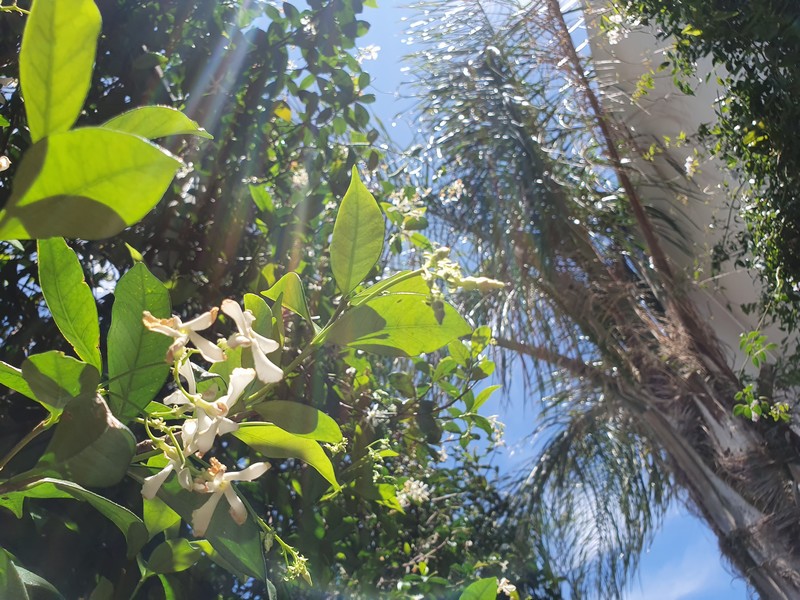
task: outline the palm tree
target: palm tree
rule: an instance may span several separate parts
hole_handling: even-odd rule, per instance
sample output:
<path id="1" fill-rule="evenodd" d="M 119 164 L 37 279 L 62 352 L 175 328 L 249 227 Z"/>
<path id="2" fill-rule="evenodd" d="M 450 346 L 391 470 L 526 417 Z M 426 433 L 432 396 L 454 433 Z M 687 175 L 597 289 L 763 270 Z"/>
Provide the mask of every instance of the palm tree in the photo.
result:
<path id="1" fill-rule="evenodd" d="M 429 208 L 454 237 L 468 235 L 470 258 L 483 271 L 512 283 L 505 298 L 484 299 L 471 310 L 495 326 L 497 346 L 509 352 L 545 399 L 540 424 L 548 440 L 532 471 L 514 487 L 521 539 L 539 539 L 535 524 L 545 517 L 556 526 L 544 543 L 557 557 L 575 594 L 597 591 L 618 595 L 637 564 L 638 556 L 672 499 L 685 500 L 718 536 L 722 553 L 763 598 L 800 598 L 800 512 L 798 505 L 797 437 L 791 426 L 752 422 L 733 416 L 734 396 L 743 386 L 716 337 L 690 298 L 691 282 L 681 277 L 662 248 L 663 239 L 678 233 L 667 218 L 646 205 L 625 162 L 627 133 L 604 109 L 591 61 L 571 34 L 582 15 L 563 11 L 557 0 L 431 0 L 421 5 L 414 36 L 426 45 L 413 59 L 422 92 L 419 107 L 423 130 L 430 140 L 425 161 L 433 190 Z"/>

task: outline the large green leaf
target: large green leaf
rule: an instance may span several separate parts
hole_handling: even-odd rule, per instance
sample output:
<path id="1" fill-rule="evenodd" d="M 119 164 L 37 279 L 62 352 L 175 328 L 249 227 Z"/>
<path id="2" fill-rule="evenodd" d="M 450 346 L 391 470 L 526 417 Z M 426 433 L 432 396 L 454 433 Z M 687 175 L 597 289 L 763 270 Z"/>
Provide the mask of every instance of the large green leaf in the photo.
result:
<path id="1" fill-rule="evenodd" d="M 142 317 L 143 311 L 147 310 L 157 317 L 167 319 L 170 315 L 170 304 L 168 291 L 162 283 L 150 273 L 142 263 L 137 263 L 118 281 L 112 313 L 112 321 L 108 336 L 108 371 L 111 381 L 109 385 L 110 398 L 109 405 L 113 413 L 124 423 L 138 415 L 156 395 L 163 385 L 170 367 L 164 362 L 167 351 L 172 341 L 169 337 L 149 331 L 143 326 Z"/>
<path id="2" fill-rule="evenodd" d="M 163 196 L 181 162 L 166 151 L 137 136 L 101 128 L 81 128 L 49 136 L 33 145 L 25 154 L 19 166 L 11 196 L 0 214 L 0 239 L 45 238 L 59 236 L 73 238 L 98 239 L 111 236 L 144 217 Z"/>
<path id="3" fill-rule="evenodd" d="M 39 282 L 48 307 L 58 328 L 82 360 L 94 366 L 99 372 L 103 370 L 99 347 L 100 335 L 97 308 L 92 292 L 85 280 L 82 267 L 74 252 L 62 238 L 40 239 L 37 245 L 38 255 Z"/>
<path id="4" fill-rule="evenodd" d="M 31 399 L 37 399 L 22 375 L 22 371 L 0 360 L 0 384 L 5 386 Z"/>
<path id="5" fill-rule="evenodd" d="M 268 305 L 261 297 L 254 294 L 246 293 L 243 298 L 245 310 L 249 310 L 255 318 L 253 325 L 254 331 L 259 334 L 268 338 L 272 339 L 272 312 Z"/>
<path id="6" fill-rule="evenodd" d="M 92 487 L 105 487 L 117 484 L 124 476 L 135 452 L 135 438 L 128 428 L 114 418 L 102 397 L 94 393 L 78 396 L 68 404 L 49 444 L 38 466 L 47 470 L 52 470 L 80 485 Z"/>
<path id="7" fill-rule="evenodd" d="M 26 589 L 31 599 L 32 600 L 64 600 L 59 591 L 48 581 L 36 574 L 17 565 L 17 570 Z"/>
<path id="8" fill-rule="evenodd" d="M 314 408 L 297 402 L 277 400 L 264 402 L 253 407 L 263 419 L 272 423 L 284 430 L 295 435 L 327 443 L 336 443 L 342 440 L 342 433 L 335 420 L 326 414 Z"/>
<path id="9" fill-rule="evenodd" d="M 20 78 L 31 137 L 35 142 L 51 134 L 68 130 L 72 126 L 79 115 L 90 86 L 98 36 L 101 28 L 101 16 L 93 0 L 37 0 L 33 4 L 24 32 L 20 56 Z"/>
<path id="10" fill-rule="evenodd" d="M 209 139 L 214 139 L 211 135 L 192 120 L 178 110 L 168 106 L 144 106 L 127 111 L 105 122 L 101 127 L 132 134 L 151 139 L 175 135 L 194 135 Z"/>
<path id="11" fill-rule="evenodd" d="M 383 293 L 390 292 L 395 293 L 400 292 L 426 294 L 430 293 L 430 288 L 421 273 L 416 273 L 406 270 L 397 273 L 376 283 L 368 288 L 361 291 L 350 299 L 350 305 L 356 306 Z"/>
<path id="12" fill-rule="evenodd" d="M 335 487 L 339 487 L 331 462 L 320 445 L 316 441 L 290 433 L 271 423 L 248 422 L 241 424 L 240 428 L 231 434 L 264 456 L 271 458 L 299 458 L 313 467 L 330 483 Z"/>
<path id="13" fill-rule="evenodd" d="M 250 518 L 241 525 L 236 524 L 230 516 L 227 502 L 223 499 L 217 507 L 211 520 L 205 536 L 228 569 L 238 576 L 252 576 L 264 581 L 266 577 L 266 573 L 260 533 L 260 528 Z M 209 495 L 190 492 L 180 487 L 176 477 L 170 477 L 159 489 L 158 496 L 186 522 L 192 524 L 192 512 L 208 501 Z M 141 467 L 135 467 L 130 471 L 134 477 L 141 482 L 143 478 L 153 474 L 152 470 Z M 162 461 L 151 459 L 148 464 L 157 468 L 164 465 Z"/>
<path id="14" fill-rule="evenodd" d="M 383 215 L 373 196 L 362 183 L 354 166 L 350 185 L 342 201 L 334 226 L 330 248 L 331 268 L 338 286 L 344 294 L 348 294 L 365 278 L 380 258 L 384 241 L 385 227 Z"/>
<path id="15" fill-rule="evenodd" d="M 29 597 L 21 576 L 17 569 L 16 565 L 12 562 L 11 556 L 0 546 L 0 598 L 19 600 L 28 600 Z"/>
<path id="16" fill-rule="evenodd" d="M 298 274 L 294 272 L 290 272 L 285 275 L 270 288 L 260 293 L 275 302 L 282 297 L 282 306 L 301 316 L 311 323 L 311 319 L 302 283 Z"/>
<path id="17" fill-rule="evenodd" d="M 326 342 L 360 349 L 378 354 L 392 356 L 413 356 L 437 350 L 455 339 L 470 333 L 471 328 L 452 306 L 443 302 L 434 310 L 427 295 L 399 293 L 377 297 L 347 311 L 333 325 L 325 338 Z"/>
<path id="18" fill-rule="evenodd" d="M 157 496 L 143 499 L 143 519 L 149 535 L 151 539 L 156 535 L 179 524 L 181 520 L 180 516 Z"/>
<path id="19" fill-rule="evenodd" d="M 142 521 L 129 510 L 100 495 L 88 490 L 73 482 L 50 478 L 45 478 L 37 481 L 20 490 L 12 492 L 0 497 L 0 506 L 10 502 L 15 502 L 21 498 L 36 498 L 40 499 L 61 498 L 70 498 L 87 502 L 117 526 L 126 538 L 129 558 L 134 557 L 148 540 L 147 531 Z"/>
<path id="20" fill-rule="evenodd" d="M 93 396 L 99 384 L 100 376 L 97 370 L 92 366 L 68 356 L 59 351 L 51 351 L 31 356 L 23 362 L 21 373 L 34 395 L 34 399 L 41 403 L 54 417 L 58 417 L 66 405 L 78 396 L 85 395 Z"/>
<path id="21" fill-rule="evenodd" d="M 186 570 L 193 566 L 202 557 L 202 550 L 196 547 L 184 538 L 167 539 L 157 546 L 153 551 L 148 559 L 148 568 L 153 572 L 159 574 L 165 574 L 178 572 Z"/>
<path id="22" fill-rule="evenodd" d="M 477 581 L 468 586 L 460 596 L 458 600 L 495 600 L 497 596 L 497 588 L 498 586 L 496 577 L 489 577 Z"/>

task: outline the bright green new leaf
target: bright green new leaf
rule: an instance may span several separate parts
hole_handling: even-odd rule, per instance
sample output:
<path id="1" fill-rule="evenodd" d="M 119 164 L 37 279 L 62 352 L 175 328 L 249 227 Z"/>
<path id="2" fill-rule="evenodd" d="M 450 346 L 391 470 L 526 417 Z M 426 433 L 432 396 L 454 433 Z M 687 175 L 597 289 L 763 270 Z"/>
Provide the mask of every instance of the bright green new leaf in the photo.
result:
<path id="1" fill-rule="evenodd" d="M 331 462 L 320 445 L 316 441 L 290 433 L 271 423 L 264 423 L 251 422 L 241 424 L 240 428 L 231 434 L 264 456 L 271 458 L 299 458 L 313 467 L 330 483 L 336 488 L 339 488 Z"/>
<path id="2" fill-rule="evenodd" d="M 99 372 L 103 370 L 99 347 L 100 335 L 97 309 L 92 292 L 85 280 L 83 270 L 75 253 L 62 238 L 40 239 L 37 245 L 38 257 L 39 282 L 48 307 L 56 324 L 66 339 L 73 347 L 80 358 L 95 367 Z"/>
<path id="3" fill-rule="evenodd" d="M 54 498 L 71 498 L 81 501 L 86 501 L 117 526 L 126 538 L 128 549 L 127 557 L 131 558 L 136 555 L 147 541 L 147 531 L 143 523 L 137 516 L 127 509 L 102 496 L 88 490 L 73 482 L 49 478 L 45 478 L 32 483 L 25 489 L 9 493 L 6 498 L 22 497 L 43 499 Z"/>
<path id="4" fill-rule="evenodd" d="M 184 538 L 166 540 L 156 547 L 151 554 L 148 560 L 149 569 L 153 572 L 159 574 L 175 573 L 186 570 L 195 564 L 202 557 L 202 551 L 198 548 L 194 547 L 189 541 Z"/>
<path id="5" fill-rule="evenodd" d="M 326 414 L 314 408 L 296 402 L 276 400 L 264 402 L 253 407 L 264 420 L 272 423 L 284 430 L 299 437 L 303 437 L 327 443 L 336 443 L 342 440 L 342 433 L 336 421 Z"/>
<path id="6" fill-rule="evenodd" d="M 36 398 L 23 376 L 22 371 L 0 360 L 0 384 L 29 398 L 36 400 Z"/>
<path id="7" fill-rule="evenodd" d="M 271 300 L 275 301 L 282 296 L 282 305 L 288 309 L 302 317 L 311 323 L 311 319 L 302 283 L 298 274 L 294 272 L 290 272 L 285 275 L 269 289 L 260 293 Z"/>
<path id="8" fill-rule="evenodd" d="M 105 122 L 101 127 L 132 134 L 151 139 L 175 135 L 194 135 L 208 139 L 214 138 L 194 121 L 178 110 L 168 106 L 144 106 L 127 111 Z"/>
<path id="9" fill-rule="evenodd" d="M 373 298 L 385 292 L 390 292 L 395 293 L 402 292 L 409 293 L 428 294 L 430 291 L 428 284 L 421 274 L 415 274 L 411 271 L 402 271 L 380 281 L 355 295 L 349 303 L 354 306 L 361 304 L 366 300 Z"/>
<path id="10" fill-rule="evenodd" d="M 112 312 L 112 321 L 108 336 L 108 371 L 111 381 L 109 385 L 109 405 L 113 413 L 124 423 L 137 416 L 155 396 L 161 388 L 169 371 L 169 366 L 164 361 L 172 339 L 161 334 L 148 331 L 142 323 L 142 314 L 146 309 L 159 318 L 168 318 L 170 314 L 170 303 L 168 291 L 162 283 L 150 273 L 142 263 L 137 263 L 118 281 Z"/>
<path id="11" fill-rule="evenodd" d="M 496 577 L 489 577 L 477 581 L 468 586 L 460 596 L 458 600 L 495 600 L 497 596 L 497 589 L 498 585 Z"/>
<path id="12" fill-rule="evenodd" d="M 334 226 L 330 248 L 331 268 L 338 286 L 344 294 L 348 294 L 365 278 L 380 258 L 384 241 L 385 227 L 383 215 L 373 196 L 360 180 L 357 172 L 354 166 L 350 185 L 342 201 Z"/>
<path id="13" fill-rule="evenodd" d="M 227 502 L 222 500 L 216 508 L 206 532 L 205 536 L 217 554 L 220 562 L 236 576 L 253 576 L 264 582 L 266 578 L 264 559 L 259 527 L 249 518 L 242 526 L 235 523 L 229 513 Z M 191 524 L 193 512 L 210 499 L 208 495 L 194 493 L 181 488 L 176 477 L 171 477 L 159 489 L 158 496 L 186 522 Z M 139 482 L 156 471 L 135 466 L 130 472 Z"/>
<path id="14" fill-rule="evenodd" d="M 37 0 L 33 5 L 24 31 L 20 55 L 20 79 L 32 142 L 36 142 L 51 134 L 68 130 L 75 122 L 80 113 L 90 86 L 98 36 L 101 28 L 101 15 L 93 0 Z"/>
<path id="15" fill-rule="evenodd" d="M 254 294 L 246 293 L 243 298 L 245 309 L 250 311 L 255 318 L 253 325 L 254 331 L 259 334 L 268 338 L 272 339 L 272 312 L 264 300 L 260 297 Z"/>
<path id="16" fill-rule="evenodd" d="M 492 385 L 482 390 L 475 399 L 474 403 L 470 409 L 471 412 L 477 412 L 481 406 L 485 403 L 494 392 L 502 387 L 501 385 Z"/>
<path id="17" fill-rule="evenodd" d="M 159 533 L 180 524 L 181 517 L 157 496 L 150 499 L 146 498 L 143 499 L 143 519 L 149 535 L 150 539 Z"/>
<path id="18" fill-rule="evenodd" d="M 21 576 L 15 564 L 11 561 L 11 556 L 0 546 L 0 598 L 20 600 L 28 600 L 29 597 Z"/>
<path id="19" fill-rule="evenodd" d="M 470 333 L 472 329 L 451 305 L 442 302 L 436 311 L 430 304 L 427 295 L 398 293 L 377 297 L 346 312 L 333 325 L 325 338 L 326 342 L 360 349 L 381 355 L 396 356 L 413 356 L 437 350 L 451 341 Z"/>
<path id="20" fill-rule="evenodd" d="M 69 403 L 75 398 L 84 395 L 93 396 L 99 386 L 100 376 L 97 370 L 92 366 L 68 356 L 59 351 L 51 351 L 31 356 L 23 362 L 21 373 L 34 395 L 34 399 L 41 403 L 54 417 L 58 417 L 64 408 Z"/>
<path id="21" fill-rule="evenodd" d="M 108 237 L 137 222 L 147 214 L 163 195 L 180 165 L 180 161 L 164 150 L 137 136 L 101 128 L 81 128 L 49 136 L 30 147 L 20 163 L 11 196 L 0 214 L 0 239 L 20 239 L 60 237 L 94 239 Z"/>
<path id="22" fill-rule="evenodd" d="M 94 392 L 76 397 L 68 404 L 49 444 L 39 463 L 40 467 L 53 470 L 77 484 L 90 487 L 104 487 L 115 485 L 124 477 L 135 451 L 135 439 L 131 431 L 114 417 L 102 397 Z"/>

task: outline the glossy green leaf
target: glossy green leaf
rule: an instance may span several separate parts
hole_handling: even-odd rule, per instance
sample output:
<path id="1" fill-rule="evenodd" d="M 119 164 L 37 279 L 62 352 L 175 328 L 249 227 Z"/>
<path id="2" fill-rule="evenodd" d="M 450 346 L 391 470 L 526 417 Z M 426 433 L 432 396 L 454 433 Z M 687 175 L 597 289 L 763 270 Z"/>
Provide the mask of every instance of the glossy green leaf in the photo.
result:
<path id="1" fill-rule="evenodd" d="M 350 185 L 342 201 L 334 226 L 330 248 L 331 268 L 338 286 L 344 294 L 348 294 L 365 278 L 380 258 L 384 241 L 385 227 L 383 215 L 373 196 L 360 180 L 357 172 L 354 166 Z"/>
<path id="2" fill-rule="evenodd" d="M 49 136 L 30 147 L 25 154 L 18 168 L 11 196 L 0 214 L 0 239 L 19 239 L 60 237 L 94 239 L 108 237 L 137 222 L 147 214 L 163 195 L 181 163 L 166 151 L 137 136 L 101 128 L 82 128 Z"/>
<path id="3" fill-rule="evenodd" d="M 161 532 L 171 528 L 180 523 L 181 519 L 179 515 L 173 510 L 162 500 L 157 496 L 151 499 L 143 498 L 143 519 L 151 539 L 156 535 Z"/>
<path id="4" fill-rule="evenodd" d="M 21 576 L 10 556 L 1 546 L 0 548 L 0 598 L 19 600 L 28 600 L 29 597 Z"/>
<path id="5" fill-rule="evenodd" d="M 105 487 L 117 484 L 124 476 L 135 452 L 135 439 L 131 431 L 114 417 L 102 397 L 94 392 L 76 397 L 65 408 L 62 417 L 46 450 L 39 463 L 40 467 L 53 470 L 82 486 Z"/>
<path id="6" fill-rule="evenodd" d="M 356 306 L 371 298 L 387 292 L 397 293 L 399 292 L 425 294 L 429 294 L 430 290 L 428 284 L 421 274 L 412 274 L 412 271 L 402 271 L 380 281 L 355 295 L 350 301 L 351 305 Z"/>
<path id="7" fill-rule="evenodd" d="M 35 400 L 36 398 L 23 376 L 22 371 L 0 360 L 0 384 L 29 398 Z"/>
<path id="8" fill-rule="evenodd" d="M 30 356 L 23 363 L 21 373 L 34 395 L 35 399 L 43 405 L 52 415 L 57 417 L 68 403 L 78 396 L 84 395 L 93 396 L 99 386 L 100 376 L 97 370 L 92 366 L 68 356 L 58 351 L 50 351 L 44 353 Z"/>
<path id="9" fill-rule="evenodd" d="M 253 407 L 264 420 L 272 423 L 291 434 L 327 443 L 336 443 L 342 440 L 342 433 L 336 421 L 326 414 L 312 407 L 295 402 L 276 400 L 261 403 Z"/>
<path id="10" fill-rule="evenodd" d="M 72 127 L 80 113 L 90 86 L 98 36 L 101 28 L 101 16 L 93 0 L 42 0 L 34 2 L 24 31 L 20 55 L 20 79 L 31 137 L 34 142 L 54 133 L 65 131 Z"/>
<path id="11" fill-rule="evenodd" d="M 271 458 L 298 458 L 312 466 L 329 482 L 335 487 L 339 488 L 331 462 L 320 445 L 316 441 L 290 433 L 271 423 L 264 423 L 251 422 L 241 424 L 240 428 L 231 434 L 264 456 Z"/>
<path id="12" fill-rule="evenodd" d="M 282 306 L 301 316 L 311 323 L 311 319 L 302 283 L 298 274 L 294 272 L 290 272 L 285 275 L 269 289 L 261 293 L 266 297 L 276 302 L 280 296 L 282 299 Z"/>
<path id="13" fill-rule="evenodd" d="M 501 385 L 492 385 L 482 390 L 477 396 L 474 403 L 470 409 L 470 411 L 477 412 L 481 406 L 485 403 L 496 390 L 501 388 Z"/>
<path id="14" fill-rule="evenodd" d="M 455 339 L 471 333 L 471 328 L 452 306 L 442 302 L 438 312 L 430 306 L 428 296 L 419 294 L 390 294 L 375 298 L 348 311 L 331 327 L 325 339 L 329 343 L 356 348 L 378 354 L 392 356 L 413 356 L 437 350 Z"/>
<path id="15" fill-rule="evenodd" d="M 35 573 L 21 567 L 17 566 L 17 570 L 24 585 L 29 594 L 31 600 L 63 600 L 61 593 L 49 582 Z"/>
<path id="16" fill-rule="evenodd" d="M 495 600 L 497 596 L 497 579 L 494 577 L 489 577 L 477 581 L 468 586 L 460 596 L 458 600 Z"/>
<path id="17" fill-rule="evenodd" d="M 87 600 L 113 600 L 114 591 L 113 584 L 107 578 L 100 576 L 97 584 Z"/>
<path id="18" fill-rule="evenodd" d="M 255 318 L 253 325 L 254 330 L 258 333 L 268 338 L 272 339 L 272 311 L 263 299 L 257 295 L 248 293 L 244 295 L 244 307 L 252 313 Z"/>
<path id="19" fill-rule="evenodd" d="M 194 135 L 208 139 L 214 138 L 194 121 L 178 110 L 168 106 L 144 106 L 127 111 L 105 122 L 101 127 L 132 134 L 151 139 L 175 135 Z"/>
<path id="20" fill-rule="evenodd" d="M 167 539 L 155 548 L 148 559 L 148 566 L 151 571 L 158 574 L 164 574 L 180 572 L 189 568 L 195 564 L 202 556 L 202 551 L 198 548 L 194 547 L 186 538 Z"/>
<path id="21" fill-rule="evenodd" d="M 260 529 L 250 518 L 241 525 L 237 525 L 230 516 L 227 502 L 223 499 L 216 508 L 205 536 L 226 567 L 236 576 L 253 576 L 262 581 L 266 579 L 263 551 L 260 535 Z M 163 484 L 158 493 L 158 497 L 179 514 L 184 521 L 191 524 L 193 511 L 208 501 L 209 495 L 195 493 L 182 489 L 173 475 Z M 156 471 L 135 466 L 130 472 L 139 482 Z M 158 467 L 159 463 L 152 460 L 147 463 Z"/>
<path id="22" fill-rule="evenodd" d="M 151 274 L 143 264 L 137 263 L 118 281 L 112 312 L 112 321 L 108 336 L 108 371 L 111 381 L 109 385 L 109 405 L 113 413 L 124 423 L 137 416 L 155 396 L 161 388 L 169 371 L 169 366 L 164 362 L 167 351 L 172 341 L 168 336 L 148 331 L 142 323 L 142 312 L 148 309 L 155 317 L 166 318 L 170 317 L 170 303 L 168 291 L 160 281 Z"/>
<path id="23" fill-rule="evenodd" d="M 129 510 L 102 496 L 88 490 L 73 482 L 49 478 L 45 478 L 31 484 L 23 490 L 15 491 L 5 495 L 10 497 L 37 498 L 41 499 L 58 498 L 70 498 L 87 502 L 117 526 L 126 538 L 129 558 L 135 556 L 147 541 L 147 531 L 142 521 Z"/>
<path id="24" fill-rule="evenodd" d="M 94 298 L 91 290 L 85 281 L 83 270 L 75 253 L 62 238 L 40 239 L 37 245 L 38 257 L 39 282 L 48 307 L 58 328 L 81 359 L 95 367 L 99 372 L 103 370 L 99 347 L 100 337 L 98 314 Z"/>

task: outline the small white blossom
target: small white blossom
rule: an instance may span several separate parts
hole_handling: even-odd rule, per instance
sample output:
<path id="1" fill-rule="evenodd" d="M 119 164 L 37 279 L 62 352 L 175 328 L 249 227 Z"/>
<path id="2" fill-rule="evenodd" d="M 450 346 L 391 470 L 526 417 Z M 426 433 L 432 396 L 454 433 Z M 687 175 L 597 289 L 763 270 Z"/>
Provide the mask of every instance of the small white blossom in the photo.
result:
<path id="1" fill-rule="evenodd" d="M 685 172 L 687 177 L 691 178 L 697 173 L 699 164 L 697 160 L 694 156 L 691 155 L 686 158 L 684 166 Z"/>
<path id="2" fill-rule="evenodd" d="M 185 455 L 182 456 L 179 450 L 169 445 L 164 451 L 164 454 L 167 458 L 169 462 L 160 472 L 144 479 L 141 492 L 143 497 L 147 499 L 151 499 L 155 497 L 160 488 L 166 480 L 170 473 L 174 471 L 177 473 L 179 483 L 184 489 L 191 490 L 192 486 L 191 474 L 185 462 Z"/>
<path id="3" fill-rule="evenodd" d="M 512 593 L 516 591 L 516 586 L 512 584 L 507 578 L 503 577 L 498 582 L 497 594 L 504 594 L 510 597 Z"/>
<path id="4" fill-rule="evenodd" d="M 280 347 L 278 343 L 255 332 L 252 327 L 256 317 L 248 310 L 243 312 L 238 303 L 228 299 L 222 302 L 221 308 L 223 312 L 232 318 L 238 329 L 238 333 L 232 335 L 228 340 L 229 347 L 234 348 L 239 346 L 251 348 L 255 369 L 259 379 L 265 383 L 272 383 L 280 381 L 283 377 L 283 371 L 269 360 L 265 354 L 273 352 Z"/>
<path id="5" fill-rule="evenodd" d="M 255 463 L 240 472 L 226 473 L 226 467 L 213 457 L 210 461 L 211 467 L 204 472 L 203 476 L 196 479 L 194 483 L 194 491 L 212 495 L 206 502 L 192 513 L 192 527 L 196 536 L 201 537 L 205 534 L 220 498 L 224 495 L 230 506 L 230 515 L 237 524 L 241 525 L 246 521 L 247 515 L 246 508 L 231 485 L 232 481 L 253 481 L 262 475 L 269 469 L 269 465 L 263 462 Z"/>
<path id="6" fill-rule="evenodd" d="M 155 317 L 148 311 L 143 312 L 143 323 L 148 330 L 163 334 L 175 339 L 168 349 L 166 356 L 166 362 L 171 363 L 180 358 L 187 343 L 191 341 L 205 359 L 210 362 L 217 362 L 225 360 L 225 356 L 222 350 L 213 343 L 196 333 L 210 327 L 214 322 L 219 311 L 216 307 L 185 323 L 176 315 L 168 319 L 160 319 Z"/>
<path id="7" fill-rule="evenodd" d="M 430 493 L 429 486 L 423 482 L 409 477 L 404 483 L 403 488 L 397 495 L 398 501 L 403 508 L 406 508 L 412 504 L 421 504 L 428 501 L 430 497 Z"/>
<path id="8" fill-rule="evenodd" d="M 371 60 L 375 60 L 378 58 L 378 54 L 381 49 L 379 46 L 371 44 L 362 48 L 359 48 L 356 57 L 357 62 L 360 64 L 366 61 Z"/>
<path id="9" fill-rule="evenodd" d="M 4 155 L 0 155 L 0 172 L 4 171 L 10 168 L 11 164 L 11 160 L 8 157 Z"/>

